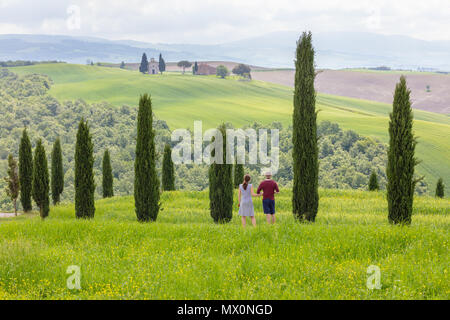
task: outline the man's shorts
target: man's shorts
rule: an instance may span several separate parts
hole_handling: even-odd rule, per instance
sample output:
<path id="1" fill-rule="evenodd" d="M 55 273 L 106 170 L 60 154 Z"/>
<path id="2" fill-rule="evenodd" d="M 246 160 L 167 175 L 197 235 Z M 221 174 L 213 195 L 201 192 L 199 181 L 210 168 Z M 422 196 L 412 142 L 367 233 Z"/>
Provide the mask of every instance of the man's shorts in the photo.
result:
<path id="1" fill-rule="evenodd" d="M 269 199 L 263 199 L 263 209 L 265 214 L 275 214 L 275 200 Z"/>

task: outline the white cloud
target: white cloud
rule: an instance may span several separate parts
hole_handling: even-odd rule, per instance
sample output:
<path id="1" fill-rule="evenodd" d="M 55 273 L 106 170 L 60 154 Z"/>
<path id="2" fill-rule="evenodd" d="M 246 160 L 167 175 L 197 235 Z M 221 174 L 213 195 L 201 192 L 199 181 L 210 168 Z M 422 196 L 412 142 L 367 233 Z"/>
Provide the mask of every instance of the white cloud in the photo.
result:
<path id="1" fill-rule="evenodd" d="M 0 0 L 0 33 L 40 33 L 99 36 L 114 39 L 133 39 L 151 42 L 175 42 L 214 43 L 235 40 L 280 30 L 302 30 L 309 29 L 314 32 L 337 31 L 368 31 L 386 34 L 401 34 L 429 40 L 450 40 L 450 11 L 449 0 L 314 0 L 197 0 L 129 0 L 125 1 L 113 0 L 40 0 L 38 4 L 31 0 Z M 73 5 L 80 7 L 80 20 L 73 20 L 66 10 Z"/>

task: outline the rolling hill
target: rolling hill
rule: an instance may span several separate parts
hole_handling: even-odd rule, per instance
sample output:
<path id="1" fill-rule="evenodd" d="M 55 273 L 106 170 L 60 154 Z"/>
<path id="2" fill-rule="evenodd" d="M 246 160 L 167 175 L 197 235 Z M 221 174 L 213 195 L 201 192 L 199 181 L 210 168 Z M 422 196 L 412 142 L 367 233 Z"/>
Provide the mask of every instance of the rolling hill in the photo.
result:
<path id="1" fill-rule="evenodd" d="M 292 88 L 261 81 L 239 81 L 233 78 L 223 80 L 212 76 L 193 76 L 189 74 L 169 73 L 153 76 L 141 74 L 137 72 L 113 68 L 65 64 L 49 64 L 13 68 L 14 72 L 21 74 L 39 73 L 48 75 L 55 81 L 49 93 L 61 101 L 81 99 L 91 103 L 105 101 L 117 106 L 127 105 L 136 107 L 140 93 L 148 92 L 152 94 L 154 109 L 157 117 L 166 121 L 171 129 L 193 127 L 194 120 L 202 120 L 204 129 L 215 127 L 221 122 L 231 122 L 237 127 L 257 121 L 266 124 L 278 121 L 286 125 L 291 124 L 292 102 Z M 328 120 L 338 123 L 343 129 L 351 129 L 361 134 L 379 139 L 386 143 L 388 139 L 388 116 L 392 106 L 387 104 L 324 94 L 318 94 L 319 120 Z M 450 117 L 416 109 L 414 129 L 419 139 L 417 154 L 422 161 L 418 171 L 425 176 L 428 183 L 433 187 L 438 177 L 442 177 L 446 185 L 450 185 Z"/>
<path id="2" fill-rule="evenodd" d="M 357 69 L 342 70 L 320 70 L 316 78 L 316 90 L 322 93 L 375 101 L 392 104 L 395 85 L 399 80 L 400 75 L 405 75 L 407 80 L 408 85 L 412 92 L 411 96 L 413 104 L 413 108 L 450 115 L 450 75 L 445 74 L 422 72 L 392 71 L 377 71 Z M 295 70 L 288 70 L 253 70 L 252 75 L 253 79 L 285 85 L 293 87 L 294 85 Z"/>

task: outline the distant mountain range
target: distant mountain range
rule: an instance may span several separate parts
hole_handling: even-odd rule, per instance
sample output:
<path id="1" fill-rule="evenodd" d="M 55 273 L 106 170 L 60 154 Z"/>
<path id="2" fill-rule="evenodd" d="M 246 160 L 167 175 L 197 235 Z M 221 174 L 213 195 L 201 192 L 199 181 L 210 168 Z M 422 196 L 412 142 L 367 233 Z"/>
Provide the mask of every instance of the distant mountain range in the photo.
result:
<path id="1" fill-rule="evenodd" d="M 148 57 L 158 57 L 161 52 L 166 61 L 191 60 L 214 60 L 233 61 L 266 67 L 290 68 L 294 67 L 295 45 L 300 33 L 294 32 L 275 32 L 261 36 L 228 43 L 210 45 L 188 44 L 169 44 L 149 43 L 127 40 L 115 41 L 92 37 L 80 37 L 37 35 L 0 35 L 0 61 L 11 60 L 32 60 L 36 61 L 51 60 L 59 60 L 74 63 L 85 63 L 89 59 L 95 62 L 138 62 L 145 51 Z M 425 41 L 403 36 L 389 36 L 371 33 L 353 32 L 330 32 L 312 34 L 317 55 L 316 63 L 319 68 L 328 68 L 333 69 L 386 66 L 397 69 L 408 69 L 412 70 L 423 69 L 433 71 L 450 71 L 450 41 Z"/>

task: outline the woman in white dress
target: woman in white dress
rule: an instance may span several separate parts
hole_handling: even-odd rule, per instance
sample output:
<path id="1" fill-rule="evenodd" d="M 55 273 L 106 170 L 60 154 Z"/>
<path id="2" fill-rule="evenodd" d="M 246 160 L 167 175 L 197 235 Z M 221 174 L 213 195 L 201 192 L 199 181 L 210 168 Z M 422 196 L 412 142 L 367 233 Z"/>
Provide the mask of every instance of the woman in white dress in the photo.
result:
<path id="1" fill-rule="evenodd" d="M 241 217 L 243 227 L 247 226 L 246 225 L 246 217 L 250 217 L 253 226 L 256 226 L 256 220 L 254 214 L 254 208 L 252 200 L 252 196 L 256 197 L 261 196 L 255 193 L 252 184 L 249 184 L 251 178 L 248 174 L 244 176 L 243 183 L 239 185 L 239 198 L 238 196 L 239 202 L 238 204 L 239 208 L 239 214 Z"/>

